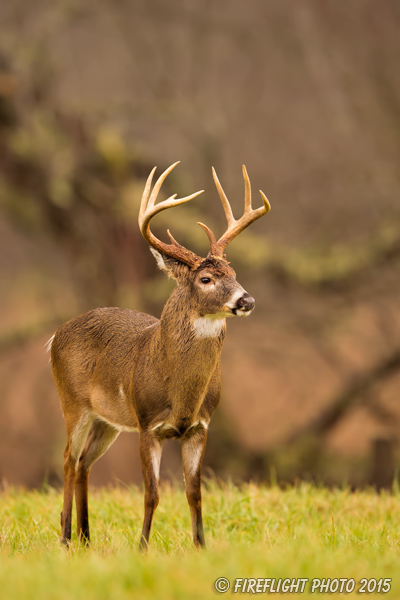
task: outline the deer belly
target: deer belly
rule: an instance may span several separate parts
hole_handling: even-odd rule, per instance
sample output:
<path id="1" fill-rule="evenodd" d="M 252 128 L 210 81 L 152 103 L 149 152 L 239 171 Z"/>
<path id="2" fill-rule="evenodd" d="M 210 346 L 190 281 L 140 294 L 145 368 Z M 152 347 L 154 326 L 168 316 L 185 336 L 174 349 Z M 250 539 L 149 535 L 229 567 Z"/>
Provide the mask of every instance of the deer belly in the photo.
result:
<path id="1" fill-rule="evenodd" d="M 122 384 L 120 385 L 117 392 L 113 391 L 109 391 L 99 386 L 94 386 L 91 391 L 90 396 L 90 401 L 93 412 L 101 419 L 107 422 L 120 431 L 138 431 L 138 422 L 131 405 L 124 392 Z"/>

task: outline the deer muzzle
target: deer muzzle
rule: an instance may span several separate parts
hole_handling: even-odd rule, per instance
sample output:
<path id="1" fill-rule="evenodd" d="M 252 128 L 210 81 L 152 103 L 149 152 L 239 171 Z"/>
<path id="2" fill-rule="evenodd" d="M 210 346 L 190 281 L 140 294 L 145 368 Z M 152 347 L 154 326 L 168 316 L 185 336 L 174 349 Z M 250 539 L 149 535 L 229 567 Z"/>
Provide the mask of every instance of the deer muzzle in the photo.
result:
<path id="1" fill-rule="evenodd" d="M 241 316 L 249 314 L 253 310 L 255 306 L 255 299 L 246 292 L 240 297 L 238 299 L 235 306 L 232 311 L 236 316 Z"/>

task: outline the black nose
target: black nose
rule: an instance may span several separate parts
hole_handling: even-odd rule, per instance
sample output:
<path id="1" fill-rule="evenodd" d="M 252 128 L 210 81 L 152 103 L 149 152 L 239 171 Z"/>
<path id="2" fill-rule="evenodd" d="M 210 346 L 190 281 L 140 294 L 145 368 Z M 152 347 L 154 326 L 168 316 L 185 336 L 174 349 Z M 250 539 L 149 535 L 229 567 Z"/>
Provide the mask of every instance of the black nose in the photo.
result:
<path id="1" fill-rule="evenodd" d="M 253 297 L 252 297 L 247 293 L 246 292 L 243 296 L 238 299 L 237 304 L 237 309 L 242 309 L 240 310 L 248 311 L 252 310 L 255 306 L 255 301 Z"/>

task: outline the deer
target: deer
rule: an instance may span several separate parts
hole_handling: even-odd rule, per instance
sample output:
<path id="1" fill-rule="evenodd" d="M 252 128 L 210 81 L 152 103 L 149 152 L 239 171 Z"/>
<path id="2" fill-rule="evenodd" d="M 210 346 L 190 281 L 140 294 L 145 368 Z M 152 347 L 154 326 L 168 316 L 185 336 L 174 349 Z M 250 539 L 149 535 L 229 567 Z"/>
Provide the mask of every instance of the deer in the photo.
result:
<path id="1" fill-rule="evenodd" d="M 154 512 L 159 502 L 158 483 L 163 442 L 171 437 L 180 441 L 186 495 L 191 515 L 193 544 L 197 547 L 205 547 L 202 517 L 201 470 L 210 419 L 220 400 L 221 384 L 221 352 L 226 332 L 226 319 L 248 317 L 255 307 L 255 299 L 237 282 L 235 272 L 229 264 L 224 251 L 228 244 L 246 228 L 270 210 L 270 204 L 264 193 L 260 190 L 263 206 L 253 210 L 250 181 L 244 165 L 243 172 L 245 191 L 244 211 L 242 217 L 235 219 L 229 202 L 213 168 L 213 178 L 227 219 L 227 230 L 218 240 L 205 224 L 199 223 L 208 237 L 210 249 L 205 259 L 178 243 L 168 229 L 169 244 L 162 241 L 150 231 L 150 221 L 160 212 L 190 201 L 205 190 L 177 199 L 177 194 L 156 203 L 162 184 L 177 162 L 162 172 L 151 191 L 155 166 L 146 181 L 139 212 L 139 229 L 154 256 L 158 267 L 177 283 L 164 306 L 160 319 L 134 310 L 112 307 L 97 308 L 70 320 L 58 328 L 49 342 L 53 377 L 58 391 L 66 428 L 67 441 L 64 453 L 64 492 L 61 519 L 61 543 L 68 546 L 71 542 L 72 501 L 75 494 L 78 540 L 88 546 L 90 541 L 88 501 L 88 480 L 91 467 L 107 450 L 122 431 L 139 431 L 139 451 L 144 484 L 144 517 L 139 549 L 147 550 Z"/>

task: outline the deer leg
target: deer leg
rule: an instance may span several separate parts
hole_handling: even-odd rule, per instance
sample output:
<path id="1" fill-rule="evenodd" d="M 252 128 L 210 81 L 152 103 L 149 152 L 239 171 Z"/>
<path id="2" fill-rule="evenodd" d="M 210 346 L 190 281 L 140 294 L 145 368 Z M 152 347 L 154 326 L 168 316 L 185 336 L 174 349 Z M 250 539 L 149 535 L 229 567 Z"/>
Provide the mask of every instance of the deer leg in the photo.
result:
<path id="1" fill-rule="evenodd" d="M 67 444 L 64 453 L 64 494 L 63 509 L 61 515 L 61 543 L 68 545 L 71 539 L 71 526 L 73 498 L 77 464 L 88 434 L 93 418 L 88 412 L 80 415 L 79 420 L 74 422 L 73 426 L 67 426 Z"/>
<path id="2" fill-rule="evenodd" d="M 75 474 L 75 462 L 71 456 L 69 441 L 64 451 L 64 494 L 63 507 L 61 515 L 61 536 L 60 541 L 67 546 L 71 539 L 71 521 L 72 515 L 73 493 Z"/>
<path id="3" fill-rule="evenodd" d="M 79 539 L 88 545 L 90 540 L 88 508 L 88 480 L 91 467 L 107 450 L 119 435 L 119 431 L 104 421 L 96 420 L 92 425 L 85 447 L 80 457 L 75 480 L 75 494 L 77 514 L 77 530 Z"/>
<path id="4" fill-rule="evenodd" d="M 144 518 L 142 531 L 139 545 L 139 549 L 143 551 L 147 549 L 154 512 L 159 502 L 158 485 L 162 446 L 160 440 L 151 432 L 141 432 L 139 440 L 139 449 L 145 490 L 144 507 Z"/>
<path id="5" fill-rule="evenodd" d="M 205 543 L 202 518 L 201 489 L 201 464 L 203 459 L 207 438 L 207 431 L 203 428 L 199 428 L 191 433 L 189 429 L 189 433 L 181 440 L 182 460 L 186 490 L 186 494 L 191 513 L 193 540 L 195 547 L 205 547 Z"/>

